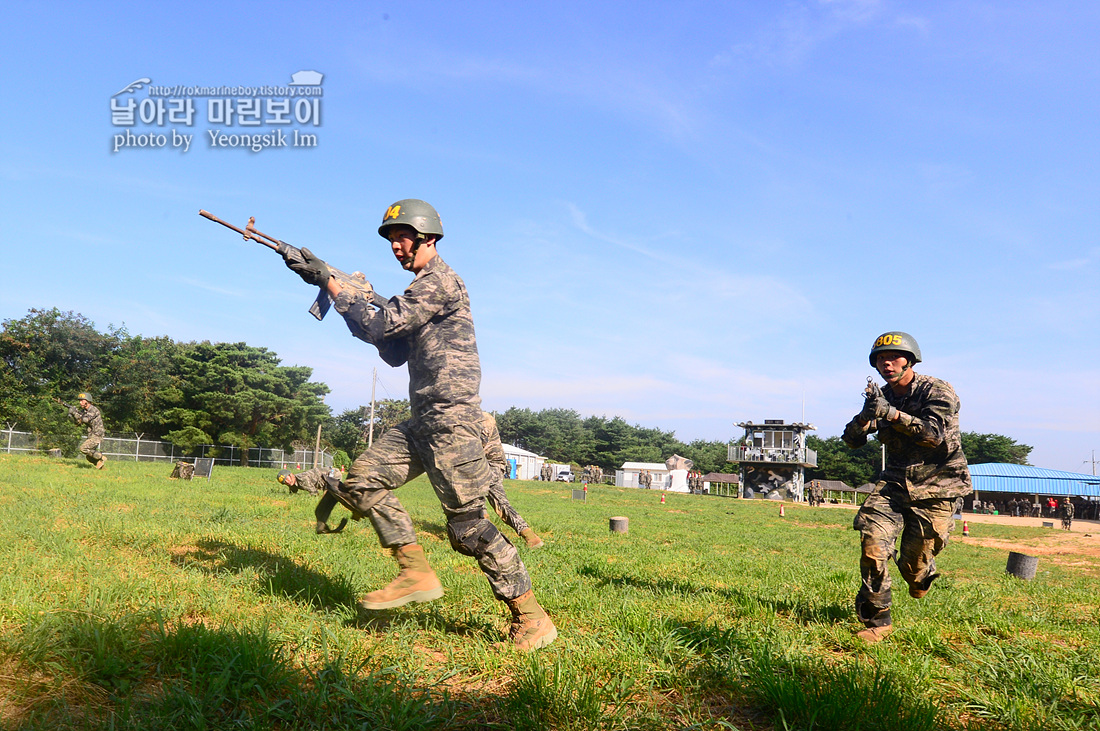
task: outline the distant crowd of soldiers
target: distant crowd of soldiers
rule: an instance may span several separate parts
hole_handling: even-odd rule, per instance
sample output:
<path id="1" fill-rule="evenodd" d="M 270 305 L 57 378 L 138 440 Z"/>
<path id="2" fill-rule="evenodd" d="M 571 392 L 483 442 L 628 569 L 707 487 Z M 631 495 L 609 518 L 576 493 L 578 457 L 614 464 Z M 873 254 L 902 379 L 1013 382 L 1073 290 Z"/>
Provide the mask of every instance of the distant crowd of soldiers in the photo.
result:
<path id="1" fill-rule="evenodd" d="M 1065 512 L 1069 511 L 1071 519 L 1075 508 L 1068 498 L 1049 497 L 1043 502 L 1031 502 L 1023 497 L 1002 502 L 974 500 L 972 508 L 973 512 L 979 514 L 995 514 L 1017 517 L 1063 517 Z"/>

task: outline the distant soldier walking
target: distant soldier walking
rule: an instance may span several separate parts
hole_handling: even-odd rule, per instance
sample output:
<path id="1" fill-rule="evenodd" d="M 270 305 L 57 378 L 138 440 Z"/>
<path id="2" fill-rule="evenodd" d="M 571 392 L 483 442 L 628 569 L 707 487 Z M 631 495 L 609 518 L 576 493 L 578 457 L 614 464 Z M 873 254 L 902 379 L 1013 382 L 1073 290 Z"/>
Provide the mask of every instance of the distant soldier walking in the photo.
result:
<path id="1" fill-rule="evenodd" d="M 69 406 L 68 416 L 77 424 L 87 427 L 86 437 L 79 447 L 79 451 L 84 454 L 88 462 L 94 465 L 96 469 L 103 469 L 107 458 L 98 450 L 105 435 L 105 427 L 100 409 L 93 405 L 91 397 L 87 392 L 77 394 L 78 406 Z"/>
<path id="2" fill-rule="evenodd" d="M 867 435 L 875 431 L 886 449 L 886 467 L 880 473 L 873 489 L 854 519 L 854 528 L 861 532 L 862 552 L 860 563 L 862 584 L 855 601 L 856 614 L 866 627 L 855 635 L 868 643 L 878 642 L 893 631 L 890 607 L 892 600 L 888 563 L 892 557 L 909 586 L 909 595 L 918 599 L 926 595 L 937 574 L 934 558 L 944 547 L 954 526 L 955 501 L 972 492 L 971 480 L 961 445 L 958 416 L 961 402 L 948 382 L 914 372 L 913 366 L 921 361 L 919 346 L 912 336 L 902 332 L 887 332 L 875 340 L 868 359 L 887 384 L 885 392 L 868 380 L 863 410 L 847 424 L 841 439 L 851 448 L 856 449 L 867 443 Z M 894 548 L 900 533 L 900 550 Z"/>
<path id="3" fill-rule="evenodd" d="M 1075 510 L 1071 500 L 1067 497 L 1063 502 L 1061 510 L 1061 525 L 1062 529 L 1067 531 L 1071 530 L 1072 519 L 1073 519 Z"/>
<path id="4" fill-rule="evenodd" d="M 540 477 L 541 481 L 552 481 L 553 474 L 552 468 L 549 463 L 544 461 L 540 470 Z"/>

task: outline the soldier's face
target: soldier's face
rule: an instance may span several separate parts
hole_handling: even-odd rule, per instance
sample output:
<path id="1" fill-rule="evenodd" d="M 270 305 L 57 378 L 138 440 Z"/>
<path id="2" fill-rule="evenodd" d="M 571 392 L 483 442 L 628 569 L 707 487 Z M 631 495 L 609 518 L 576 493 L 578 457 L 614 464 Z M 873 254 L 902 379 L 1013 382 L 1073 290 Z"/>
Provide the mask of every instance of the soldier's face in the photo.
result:
<path id="1" fill-rule="evenodd" d="M 89 403 L 86 399 L 80 399 L 79 404 L 82 408 L 86 409 L 88 407 Z"/>
<path id="2" fill-rule="evenodd" d="M 388 239 L 391 244 L 391 249 L 396 257 L 403 267 L 407 269 L 411 266 L 412 258 L 412 252 L 415 241 L 415 232 L 411 227 L 401 226 L 394 226 L 388 230 Z"/>
<path id="3" fill-rule="evenodd" d="M 876 367 L 879 373 L 887 383 L 891 384 L 900 383 L 906 374 L 912 371 L 906 367 L 909 363 L 908 358 L 905 354 L 895 351 L 883 351 L 877 354 L 876 361 Z"/>

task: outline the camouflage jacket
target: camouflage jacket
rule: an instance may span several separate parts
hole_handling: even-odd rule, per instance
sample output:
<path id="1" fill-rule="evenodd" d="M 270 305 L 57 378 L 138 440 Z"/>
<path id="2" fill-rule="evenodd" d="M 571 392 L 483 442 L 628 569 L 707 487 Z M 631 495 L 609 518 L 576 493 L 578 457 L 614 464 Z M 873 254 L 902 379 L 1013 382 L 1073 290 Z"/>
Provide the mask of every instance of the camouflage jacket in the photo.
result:
<path id="1" fill-rule="evenodd" d="M 449 265 L 436 255 L 420 272 L 402 295 L 392 297 L 384 307 L 375 311 L 364 297 L 345 289 L 335 301 L 335 309 L 342 314 L 353 335 L 378 347 L 381 357 L 390 365 L 397 366 L 407 362 L 410 380 L 410 404 L 413 423 L 476 423 L 480 418 L 480 387 L 481 371 L 468 295 L 463 282 Z"/>
<path id="2" fill-rule="evenodd" d="M 972 493 L 971 479 L 962 449 L 958 417 L 960 402 L 950 383 L 925 375 L 915 374 L 906 394 L 898 395 L 890 388 L 882 389 L 885 399 L 902 413 L 896 421 L 881 419 L 870 422 L 870 427 L 866 432 L 858 416 L 847 424 L 841 439 L 851 448 L 858 448 L 866 444 L 868 434 L 877 432 L 879 440 L 886 446 L 886 467 L 878 476 L 879 483 L 894 482 L 906 488 L 911 499 L 954 498 Z"/>
<path id="3" fill-rule="evenodd" d="M 88 436 L 104 437 L 105 433 L 105 427 L 101 412 L 95 405 L 89 404 L 87 408 L 83 409 L 78 406 L 71 407 L 70 411 L 70 415 L 76 423 L 87 426 L 88 430 Z"/>
<path id="4" fill-rule="evenodd" d="M 503 476 L 509 473 L 509 466 L 504 453 L 495 419 L 492 414 L 482 411 L 482 419 L 480 423 L 480 432 L 482 444 L 485 450 L 485 456 L 493 474 L 493 484 L 503 484 Z"/>
<path id="5" fill-rule="evenodd" d="M 320 467 L 315 468 L 295 474 L 296 484 L 290 488 L 290 492 L 296 492 L 299 490 L 304 490 L 314 495 L 324 491 L 326 485 L 325 478 L 331 471 Z"/>

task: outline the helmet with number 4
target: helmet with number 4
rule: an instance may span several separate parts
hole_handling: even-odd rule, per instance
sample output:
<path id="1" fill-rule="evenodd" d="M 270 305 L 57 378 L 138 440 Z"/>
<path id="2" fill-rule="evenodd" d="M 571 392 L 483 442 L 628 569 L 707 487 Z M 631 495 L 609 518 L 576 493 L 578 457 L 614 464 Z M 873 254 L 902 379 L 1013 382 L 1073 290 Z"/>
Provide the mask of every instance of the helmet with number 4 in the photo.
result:
<path id="1" fill-rule="evenodd" d="M 892 331 L 880 335 L 875 341 L 869 355 L 869 361 L 872 368 L 877 368 L 877 354 L 886 351 L 900 352 L 908 356 L 911 365 L 921 362 L 921 354 L 917 340 L 907 333 L 899 331 Z"/>
<path id="2" fill-rule="evenodd" d="M 440 217 L 434 207 L 424 201 L 416 199 L 405 199 L 397 202 L 388 207 L 378 231 L 383 238 L 388 238 L 388 231 L 392 226 L 405 225 L 412 228 L 424 237 L 433 237 L 437 240 L 443 239 L 443 231 Z"/>

